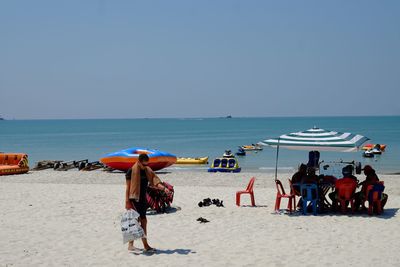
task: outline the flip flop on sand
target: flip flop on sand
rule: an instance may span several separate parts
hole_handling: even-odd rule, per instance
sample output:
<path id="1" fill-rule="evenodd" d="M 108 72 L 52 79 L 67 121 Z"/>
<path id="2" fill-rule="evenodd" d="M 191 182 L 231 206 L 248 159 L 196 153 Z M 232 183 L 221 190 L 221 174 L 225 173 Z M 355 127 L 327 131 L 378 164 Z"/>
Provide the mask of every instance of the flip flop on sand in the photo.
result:
<path id="1" fill-rule="evenodd" d="M 210 222 L 210 221 L 202 217 L 200 217 L 196 220 L 199 221 L 201 223 L 205 223 Z"/>

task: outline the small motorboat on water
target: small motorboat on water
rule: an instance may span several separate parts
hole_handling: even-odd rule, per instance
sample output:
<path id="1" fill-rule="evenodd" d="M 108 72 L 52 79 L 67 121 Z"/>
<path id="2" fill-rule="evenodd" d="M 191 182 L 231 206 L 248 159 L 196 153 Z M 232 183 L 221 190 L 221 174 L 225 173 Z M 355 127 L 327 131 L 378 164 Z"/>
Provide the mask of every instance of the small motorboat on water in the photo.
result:
<path id="1" fill-rule="evenodd" d="M 223 153 L 223 158 L 234 158 L 234 156 L 231 151 L 232 150 L 225 150 L 224 155 Z"/>
<path id="2" fill-rule="evenodd" d="M 177 164 L 208 164 L 208 157 L 202 157 L 192 158 L 188 158 L 178 157 L 176 163 Z"/>
<path id="3" fill-rule="evenodd" d="M 239 147 L 237 152 L 235 154 L 238 156 L 246 156 L 246 151 L 241 147 Z"/>
<path id="4" fill-rule="evenodd" d="M 241 146 L 242 149 L 246 151 L 258 151 L 263 150 L 263 147 L 261 145 L 257 144 L 254 144 L 250 145 L 245 145 Z"/>
<path id="5" fill-rule="evenodd" d="M 373 154 L 372 150 L 367 150 L 363 152 L 362 155 L 363 157 L 370 158 L 374 157 L 374 152 Z"/>
<path id="6" fill-rule="evenodd" d="M 208 172 L 234 172 L 236 173 L 241 171 L 241 169 L 236 158 L 228 158 L 225 157 L 221 158 L 216 158 L 211 165 L 211 166 L 208 170 Z"/>
<path id="7" fill-rule="evenodd" d="M 382 154 L 382 150 L 375 148 L 371 150 L 368 151 L 370 151 L 374 154 L 380 154 L 378 155 Z"/>
<path id="8" fill-rule="evenodd" d="M 385 151 L 386 145 L 384 144 L 367 144 L 363 146 L 362 149 L 365 150 L 370 150 L 375 148 L 380 150 L 381 151 Z"/>

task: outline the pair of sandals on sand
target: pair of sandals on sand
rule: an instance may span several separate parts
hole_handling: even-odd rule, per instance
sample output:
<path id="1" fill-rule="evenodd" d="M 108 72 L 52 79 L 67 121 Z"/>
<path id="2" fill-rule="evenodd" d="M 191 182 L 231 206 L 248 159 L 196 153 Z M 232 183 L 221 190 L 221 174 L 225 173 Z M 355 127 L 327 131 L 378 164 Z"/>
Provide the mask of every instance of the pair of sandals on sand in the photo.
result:
<path id="1" fill-rule="evenodd" d="M 210 221 L 202 217 L 200 217 L 196 220 L 199 221 L 201 223 L 205 223 L 210 222 Z"/>
<path id="2" fill-rule="evenodd" d="M 223 202 L 223 200 L 215 199 L 206 198 L 205 200 L 204 198 L 202 202 L 201 200 L 198 204 L 199 207 L 203 207 L 213 205 L 213 204 L 217 206 L 218 207 L 224 207 Z"/>

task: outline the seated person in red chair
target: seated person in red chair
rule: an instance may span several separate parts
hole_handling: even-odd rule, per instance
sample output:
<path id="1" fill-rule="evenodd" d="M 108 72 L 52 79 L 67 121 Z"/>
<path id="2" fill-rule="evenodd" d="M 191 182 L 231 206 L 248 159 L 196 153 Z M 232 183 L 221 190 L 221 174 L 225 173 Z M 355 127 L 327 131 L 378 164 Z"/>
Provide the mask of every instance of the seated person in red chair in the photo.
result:
<path id="1" fill-rule="evenodd" d="M 358 178 L 353 175 L 353 171 L 354 169 L 352 165 L 347 165 L 343 168 L 342 169 L 342 173 L 343 177 L 340 179 L 349 178 L 353 180 L 357 183 L 358 183 Z M 332 207 L 334 210 L 336 206 L 337 208 L 337 191 L 335 188 L 335 191 L 328 194 L 328 195 L 332 202 Z M 356 206 L 355 206 L 356 208 L 358 207 Z M 336 211 L 335 209 L 334 211 Z"/>
<path id="2" fill-rule="evenodd" d="M 357 211 L 362 204 L 363 208 L 365 208 L 363 204 L 366 200 L 366 197 L 367 189 L 369 185 L 373 185 L 379 182 L 379 179 L 375 171 L 370 165 L 366 165 L 363 170 L 365 175 L 366 175 L 366 179 L 358 184 L 358 186 L 361 186 L 361 191 L 356 193 L 356 196 L 355 207 Z M 387 201 L 388 195 L 384 193 L 382 193 L 381 206 L 384 207 Z"/>

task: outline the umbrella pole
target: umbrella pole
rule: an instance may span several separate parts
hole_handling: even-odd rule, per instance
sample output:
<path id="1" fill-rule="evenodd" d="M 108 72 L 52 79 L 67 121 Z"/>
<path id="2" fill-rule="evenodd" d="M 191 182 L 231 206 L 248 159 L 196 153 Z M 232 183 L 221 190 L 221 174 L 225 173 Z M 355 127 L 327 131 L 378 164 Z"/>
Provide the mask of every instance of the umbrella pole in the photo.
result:
<path id="1" fill-rule="evenodd" d="M 276 155 L 276 159 L 275 174 L 275 182 L 277 179 L 277 170 L 278 162 L 279 150 L 280 136 L 278 139 L 277 150 Z"/>

